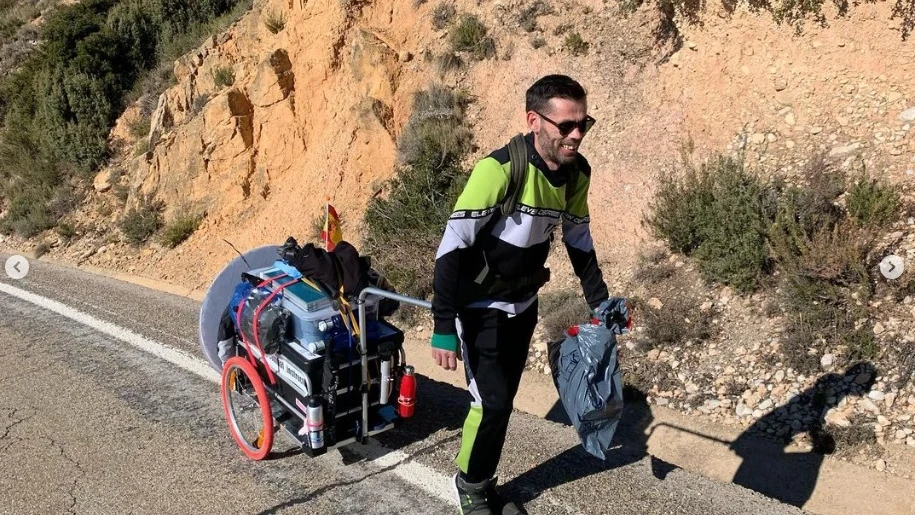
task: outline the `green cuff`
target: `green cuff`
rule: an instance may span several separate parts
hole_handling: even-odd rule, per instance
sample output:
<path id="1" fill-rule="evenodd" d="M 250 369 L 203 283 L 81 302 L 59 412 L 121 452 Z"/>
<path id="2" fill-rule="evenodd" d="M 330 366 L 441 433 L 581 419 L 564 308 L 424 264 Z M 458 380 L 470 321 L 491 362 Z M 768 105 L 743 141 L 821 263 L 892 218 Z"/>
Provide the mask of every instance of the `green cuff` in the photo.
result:
<path id="1" fill-rule="evenodd" d="M 443 334 L 433 333 L 431 342 L 432 347 L 439 349 L 453 352 L 457 351 L 459 340 L 456 334 Z"/>

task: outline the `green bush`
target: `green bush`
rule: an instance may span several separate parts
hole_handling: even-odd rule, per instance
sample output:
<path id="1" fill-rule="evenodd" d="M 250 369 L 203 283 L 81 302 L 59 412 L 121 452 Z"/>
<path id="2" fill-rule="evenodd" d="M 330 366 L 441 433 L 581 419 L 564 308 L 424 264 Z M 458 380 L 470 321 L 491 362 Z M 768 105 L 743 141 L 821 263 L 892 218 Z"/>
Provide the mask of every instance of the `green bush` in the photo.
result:
<path id="1" fill-rule="evenodd" d="M 840 345 L 846 346 L 848 359 L 863 359 L 876 356 L 876 342 L 864 333 L 869 329 L 856 326 L 857 321 L 868 317 L 867 306 L 874 292 L 868 274 L 868 253 L 873 247 L 873 235 L 846 220 L 831 227 L 819 227 L 813 237 L 801 239 L 796 255 L 784 253 L 779 256 L 779 267 L 782 271 L 781 301 L 786 313 L 785 340 L 782 348 L 788 364 L 801 371 L 812 372 L 819 369 L 819 357 L 828 349 Z"/>
<path id="2" fill-rule="evenodd" d="M 197 229 L 203 217 L 198 214 L 186 212 L 178 212 L 173 220 L 164 227 L 160 236 L 160 240 L 163 246 L 170 248 L 174 248 L 191 236 Z"/>
<path id="3" fill-rule="evenodd" d="M 450 41 L 452 49 L 455 51 L 470 52 L 476 59 L 485 59 L 495 56 L 495 44 L 492 38 L 488 34 L 488 30 L 482 22 L 474 15 L 464 14 L 459 20 L 453 28 L 450 34 Z"/>
<path id="4" fill-rule="evenodd" d="M 847 210 L 849 215 L 862 224 L 883 227 L 893 221 L 898 214 L 900 200 L 897 191 L 884 182 L 869 176 L 865 168 L 860 174 L 849 189 L 846 201 Z"/>
<path id="5" fill-rule="evenodd" d="M 58 8 L 48 14 L 41 29 L 42 51 L 34 53 L 12 74 L 0 80 L 0 117 L 4 125 L 0 131 L 0 157 L 13 156 L 12 160 L 0 159 L 0 177 L 8 179 L 0 192 L 10 204 L 15 202 L 14 195 L 25 194 L 23 189 L 10 184 L 34 183 L 36 173 L 47 174 L 46 170 L 54 170 L 56 185 L 73 178 L 85 180 L 108 158 L 107 136 L 112 125 L 130 99 L 146 95 L 156 99 L 169 79 L 171 62 L 228 22 L 227 17 L 239 15 L 251 5 L 249 1 L 215 0 L 188 2 L 177 0 L 155 0 L 145 3 L 134 0 L 85 0 Z M 47 224 L 39 209 L 20 210 L 4 219 L 4 227 L 17 226 L 30 234 Z M 45 180 L 30 189 L 25 203 L 47 204 L 57 195 Z M 160 58 L 167 66 L 155 66 Z"/>
<path id="6" fill-rule="evenodd" d="M 157 34 L 157 26 L 154 10 L 148 4 L 135 0 L 127 0 L 117 4 L 107 14 L 106 25 L 110 31 L 120 43 L 127 61 L 135 63 L 138 69 L 147 69 L 155 65 L 156 60 Z"/>
<path id="7" fill-rule="evenodd" d="M 564 41 L 564 48 L 574 56 L 584 55 L 588 53 L 589 45 L 577 32 L 571 32 L 566 37 Z"/>
<path id="8" fill-rule="evenodd" d="M 221 66 L 216 68 L 213 73 L 214 83 L 217 88 L 220 88 L 233 85 L 235 80 L 233 67 L 227 66 Z"/>
<path id="9" fill-rule="evenodd" d="M 739 161 L 720 157 L 697 168 L 687 166 L 682 176 L 663 173 L 645 225 L 658 237 L 666 241 L 670 249 L 694 257 L 705 278 L 734 286 L 739 291 L 748 292 L 771 280 L 768 273 L 778 268 L 779 304 L 784 314 L 785 330 L 781 348 L 786 364 L 806 373 L 819 370 L 821 356 L 828 350 L 844 347 L 843 359 L 874 359 L 881 350 L 869 327 L 860 322 L 869 318 L 868 305 L 875 292 L 868 273 L 877 259 L 872 255 L 881 228 L 897 214 L 898 200 L 890 188 L 862 175 L 846 194 L 847 211 L 839 207 L 846 179 L 822 159 L 814 158 L 797 184 L 788 185 L 780 178 L 765 183 L 745 170 Z M 645 313 L 652 341 L 667 342 L 683 338 L 684 328 L 676 322 L 684 316 L 650 312 Z M 643 264 L 635 273 L 646 283 L 656 277 L 663 279 L 667 271 Z"/>
<path id="10" fill-rule="evenodd" d="M 441 86 L 434 86 L 427 91 L 421 91 L 414 96 L 412 113 L 398 143 L 398 153 L 400 162 L 415 167 L 427 168 L 433 170 L 442 170 L 456 165 L 469 147 L 472 133 L 464 124 L 464 113 L 467 103 L 466 95 Z"/>
<path id="11" fill-rule="evenodd" d="M 56 230 L 59 235 L 64 238 L 71 238 L 76 235 L 76 231 L 73 226 L 66 222 L 62 222 L 57 225 Z"/>
<path id="12" fill-rule="evenodd" d="M 122 220 L 120 224 L 120 229 L 129 242 L 135 245 L 140 245 L 149 239 L 162 225 L 161 214 L 162 204 L 158 202 L 152 202 L 144 201 L 136 208 L 131 208 Z"/>
<path id="13" fill-rule="evenodd" d="M 0 232 L 8 233 L 13 232 L 25 238 L 30 238 L 47 229 L 54 227 L 56 220 L 48 207 L 48 200 L 52 194 L 46 189 L 35 187 L 26 187 L 16 191 L 10 195 L 7 214 L 0 222 Z"/>
<path id="14" fill-rule="evenodd" d="M 682 179 L 669 172 L 661 174 L 649 215 L 645 219 L 645 225 L 658 237 L 667 241 L 672 250 L 696 257 L 701 271 L 707 279 L 730 285 L 743 292 L 754 290 L 770 266 L 766 243 L 766 233 L 773 208 L 770 189 L 759 177 L 746 171 L 741 160 L 723 156 L 719 156 L 697 168 L 686 166 Z"/>
<path id="15" fill-rule="evenodd" d="M 144 138 L 149 135 L 150 130 L 151 118 L 148 116 L 137 116 L 128 123 L 129 133 L 136 139 Z"/>
<path id="16" fill-rule="evenodd" d="M 365 247 L 377 266 L 398 290 L 413 296 L 425 297 L 431 293 L 432 271 L 441 233 L 466 179 L 460 164 L 470 145 L 470 132 L 463 124 L 466 101 L 464 96 L 444 87 L 436 86 L 429 90 L 419 92 L 414 96 L 412 113 L 399 141 L 399 164 L 396 174 L 385 186 L 386 195 L 371 198 L 364 214 Z"/>

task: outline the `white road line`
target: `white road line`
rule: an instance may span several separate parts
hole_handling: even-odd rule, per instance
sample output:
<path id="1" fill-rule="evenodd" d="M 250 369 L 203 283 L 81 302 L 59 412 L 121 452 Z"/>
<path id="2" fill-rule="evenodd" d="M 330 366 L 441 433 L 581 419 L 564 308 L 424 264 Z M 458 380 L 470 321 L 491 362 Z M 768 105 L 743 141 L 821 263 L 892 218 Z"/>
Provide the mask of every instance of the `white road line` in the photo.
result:
<path id="1" fill-rule="evenodd" d="M 82 312 L 57 301 L 0 282 L 0 291 L 7 294 L 63 316 L 83 325 L 122 341 L 214 383 L 220 383 L 220 375 L 205 361 L 184 352 L 147 338 L 132 331 Z M 396 475 L 432 495 L 449 502 L 455 502 L 450 478 L 423 464 L 409 460 L 410 456 L 401 451 L 386 449 L 373 440 L 367 445 L 352 445 L 350 449 L 359 452 L 380 468 L 395 466 L 392 470 Z"/>
<path id="2" fill-rule="evenodd" d="M 0 282 L 0 291 L 30 303 L 58 314 L 129 344 L 137 348 L 167 361 L 189 372 L 218 384 L 220 380 L 220 375 L 202 360 L 193 357 L 186 353 L 149 339 L 130 330 L 100 319 L 77 310 L 60 302 Z"/>

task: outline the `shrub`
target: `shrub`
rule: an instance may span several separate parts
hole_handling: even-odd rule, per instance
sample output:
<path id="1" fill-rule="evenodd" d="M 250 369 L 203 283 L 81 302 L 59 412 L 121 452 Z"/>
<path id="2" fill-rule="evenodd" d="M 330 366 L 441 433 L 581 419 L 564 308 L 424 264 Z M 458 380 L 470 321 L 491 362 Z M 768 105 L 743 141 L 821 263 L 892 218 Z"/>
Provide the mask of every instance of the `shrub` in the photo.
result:
<path id="1" fill-rule="evenodd" d="M 168 248 L 174 248 L 191 236 L 196 230 L 203 217 L 199 214 L 186 212 L 182 211 L 177 213 L 173 220 L 163 228 L 160 238 L 162 245 Z"/>
<path id="2" fill-rule="evenodd" d="M 444 52 L 437 57 L 436 64 L 439 71 L 443 73 L 461 68 L 465 64 L 455 52 Z"/>
<path id="3" fill-rule="evenodd" d="M 213 76 L 215 87 L 220 88 L 230 86 L 234 84 L 235 77 L 233 68 L 229 66 L 221 66 L 214 69 Z"/>
<path id="4" fill-rule="evenodd" d="M 150 116 L 141 116 L 134 117 L 128 124 L 128 128 L 131 135 L 136 139 L 144 138 L 149 135 L 151 120 Z"/>
<path id="5" fill-rule="evenodd" d="M 913 29 L 915 29 L 915 3 L 911 0 L 896 0 L 893 9 L 891 18 L 900 18 L 900 24 L 901 36 L 904 42 L 910 35 Z"/>
<path id="6" fill-rule="evenodd" d="M 143 138 L 138 140 L 137 140 L 134 151 L 134 156 L 139 156 L 150 152 L 152 148 L 150 142 L 148 138 Z"/>
<path id="7" fill-rule="evenodd" d="M 520 27 L 526 32 L 534 32 L 537 28 L 537 22 L 536 18 L 532 17 L 521 17 L 520 22 Z"/>
<path id="8" fill-rule="evenodd" d="M 172 60 L 199 43 L 221 25 L 227 25 L 226 17 L 241 15 L 237 7 L 247 9 L 251 2 L 231 0 L 205 0 L 197 3 L 178 0 L 155 0 L 145 3 L 134 0 L 86 0 L 57 8 L 47 16 L 41 29 L 42 51 L 32 53 L 13 73 L 0 81 L 0 118 L 5 123 L 0 135 L 0 177 L 14 179 L 8 182 L 33 184 L 29 199 L 37 205 L 46 204 L 55 198 L 54 186 L 73 178 L 84 180 L 108 158 L 107 135 L 127 101 L 155 91 L 153 98 L 164 88 L 162 79 L 170 76 Z M 22 218 L 22 208 L 4 221 L 4 228 L 16 225 L 29 234 L 48 224 L 37 208 L 30 208 L 32 214 Z M 57 176 L 53 182 L 42 181 L 34 187 L 36 173 L 43 174 L 52 169 Z M 5 185 L 3 196 L 22 195 L 24 190 Z M 166 63 L 153 73 L 143 72 L 154 66 L 158 57 Z"/>
<path id="9" fill-rule="evenodd" d="M 286 23 L 285 14 L 281 11 L 271 9 L 264 12 L 264 24 L 271 33 L 276 34 L 284 29 Z"/>
<path id="10" fill-rule="evenodd" d="M 666 259 L 667 253 L 663 250 L 652 250 L 641 256 L 636 266 L 632 276 L 634 281 L 640 284 L 652 285 L 656 285 L 672 277 L 676 270 L 675 265 Z"/>
<path id="11" fill-rule="evenodd" d="M 851 417 L 849 427 L 829 427 L 828 431 L 835 442 L 836 450 L 845 455 L 852 455 L 854 450 L 860 449 L 863 446 L 876 444 L 877 440 L 872 421 L 861 415 L 856 414 Z"/>
<path id="12" fill-rule="evenodd" d="M 860 174 L 849 189 L 846 201 L 846 207 L 849 215 L 862 224 L 882 227 L 892 222 L 898 213 L 900 202 L 899 196 L 895 189 L 883 182 L 869 176 L 865 168 Z"/>
<path id="13" fill-rule="evenodd" d="M 464 110 L 467 104 L 466 97 L 461 93 L 439 86 L 434 86 L 427 91 L 421 91 L 414 96 L 413 111 L 398 143 L 399 162 L 414 166 L 436 169 L 445 169 L 457 164 L 460 159 L 469 147 L 471 136 L 469 129 L 463 124 Z"/>
<path id="14" fill-rule="evenodd" d="M 112 183 L 112 187 L 111 190 L 114 196 L 122 203 L 126 202 L 129 196 L 130 188 L 129 186 L 118 183 Z"/>
<path id="15" fill-rule="evenodd" d="M 589 307 L 579 291 L 571 290 L 559 290 L 544 293 L 539 296 L 539 311 L 541 318 L 540 324 L 549 340 L 552 341 L 562 339 L 566 330 L 570 327 L 588 321 Z"/>
<path id="16" fill-rule="evenodd" d="M 741 160 L 729 157 L 720 156 L 702 165 L 698 170 L 691 166 L 687 166 L 681 180 L 671 173 L 662 173 L 650 213 L 644 222 L 655 235 L 667 241 L 672 250 L 696 257 L 701 271 L 707 279 L 730 285 L 743 292 L 754 290 L 770 266 L 766 244 L 766 234 L 773 209 L 770 190 L 759 177 L 746 171 Z"/>
<path id="17" fill-rule="evenodd" d="M 566 37 L 564 43 L 564 48 L 574 56 L 584 55 L 588 53 L 589 45 L 577 32 L 571 32 Z"/>
<path id="18" fill-rule="evenodd" d="M 56 230 L 61 237 L 69 239 L 76 235 L 76 231 L 74 227 L 66 222 L 62 222 L 57 225 Z"/>
<path id="19" fill-rule="evenodd" d="M 813 372 L 819 369 L 819 359 L 828 348 L 843 345 L 847 350 L 846 357 L 862 359 L 875 356 L 879 350 L 875 342 L 862 331 L 869 331 L 868 327 L 856 328 L 856 321 L 867 316 L 867 304 L 871 297 L 870 284 L 866 282 L 844 286 L 801 272 L 787 272 L 781 287 L 781 298 L 785 311 L 785 337 L 781 347 L 787 364 L 803 372 Z"/>
<path id="20" fill-rule="evenodd" d="M 450 24 L 456 14 L 456 10 L 453 4 L 449 2 L 443 2 L 436 5 L 432 12 L 432 25 L 437 30 L 442 30 Z"/>
<path id="21" fill-rule="evenodd" d="M 161 214 L 162 204 L 158 202 L 142 201 L 138 207 L 130 209 L 123 219 L 120 224 L 120 229 L 129 242 L 135 245 L 139 245 L 143 243 L 159 229 L 161 225 Z"/>
<path id="22" fill-rule="evenodd" d="M 540 16 L 553 13 L 553 9 L 549 4 L 542 0 L 535 0 L 520 11 L 517 17 L 519 26 L 526 32 L 533 32 L 537 27 L 537 18 Z"/>
<path id="23" fill-rule="evenodd" d="M 451 46 L 454 51 L 470 52 L 476 59 L 482 59 L 489 58 L 495 55 L 495 44 L 492 38 L 487 35 L 488 31 L 484 24 L 474 15 L 463 15 L 455 26 L 450 34 L 450 40 Z"/>
<path id="24" fill-rule="evenodd" d="M 50 251 L 50 247 L 48 243 L 43 241 L 36 245 L 36 246 L 33 250 L 34 255 L 36 259 L 37 259 L 48 253 Z"/>
<path id="25" fill-rule="evenodd" d="M 625 387 L 634 388 L 643 395 L 655 388 L 659 391 L 665 391 L 669 392 L 681 386 L 676 376 L 676 371 L 665 361 L 652 361 L 648 359 L 628 359 L 625 355 L 628 349 L 620 346 L 620 361 L 627 364 L 622 369 L 624 388 L 624 399 L 627 393 Z"/>
<path id="26" fill-rule="evenodd" d="M 655 309 L 638 297 L 630 299 L 634 311 L 646 327 L 644 338 L 647 348 L 661 348 L 680 345 L 690 340 L 700 342 L 709 339 L 714 333 L 709 314 L 700 311 L 699 306 L 690 295 L 667 295 L 663 300 L 660 309 Z"/>
<path id="27" fill-rule="evenodd" d="M 782 347 L 787 363 L 801 371 L 812 372 L 819 369 L 819 359 L 826 350 L 839 345 L 846 348 L 843 359 L 869 359 L 876 356 L 879 349 L 868 327 L 856 327 L 856 321 L 867 317 L 867 305 L 873 293 L 868 273 L 870 253 L 874 246 L 876 234 L 874 230 L 851 219 L 836 204 L 842 192 L 842 178 L 820 162 L 816 162 L 807 171 L 807 187 L 795 186 L 781 190 L 775 217 L 769 231 L 770 253 L 783 273 L 781 283 L 781 303 L 785 308 L 785 340 Z"/>
<path id="28" fill-rule="evenodd" d="M 459 164 L 469 147 L 470 132 L 463 124 L 466 101 L 464 96 L 443 87 L 435 86 L 429 90 L 418 92 L 414 97 L 411 117 L 404 129 L 398 145 L 399 165 L 396 174 L 385 186 L 387 195 L 371 198 L 364 214 L 365 246 L 368 252 L 374 255 L 374 263 L 399 291 L 421 298 L 430 294 L 434 261 L 442 230 L 466 178 Z"/>
<path id="29" fill-rule="evenodd" d="M 544 38 L 540 37 L 535 37 L 530 40 L 531 45 L 534 49 L 538 49 L 546 45 L 546 41 Z"/>

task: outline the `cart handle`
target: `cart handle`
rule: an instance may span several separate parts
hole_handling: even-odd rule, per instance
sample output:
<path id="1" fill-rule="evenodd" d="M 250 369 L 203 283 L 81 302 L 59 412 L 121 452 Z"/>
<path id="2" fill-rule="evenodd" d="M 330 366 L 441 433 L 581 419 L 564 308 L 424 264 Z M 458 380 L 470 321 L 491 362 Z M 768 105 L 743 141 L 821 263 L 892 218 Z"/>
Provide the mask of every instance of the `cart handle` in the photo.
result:
<path id="1" fill-rule="evenodd" d="M 368 436 L 369 393 L 368 356 L 366 330 L 361 330 L 359 337 L 359 350 L 361 357 L 362 389 L 362 421 L 359 438 L 360 443 L 366 443 Z M 360 292 L 357 301 L 359 327 L 364 328 L 366 325 L 365 302 L 366 297 L 371 294 L 431 310 L 431 303 L 420 299 L 410 297 L 374 287 L 367 287 Z"/>

